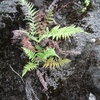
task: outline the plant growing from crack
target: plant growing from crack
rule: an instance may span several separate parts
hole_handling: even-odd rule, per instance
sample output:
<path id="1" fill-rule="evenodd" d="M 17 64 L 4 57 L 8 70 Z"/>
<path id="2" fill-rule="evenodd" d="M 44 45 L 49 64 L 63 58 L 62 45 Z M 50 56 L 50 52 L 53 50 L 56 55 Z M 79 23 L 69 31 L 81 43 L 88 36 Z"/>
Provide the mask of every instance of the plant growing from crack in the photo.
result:
<path id="1" fill-rule="evenodd" d="M 60 67 L 65 65 L 63 64 L 69 63 L 71 60 L 67 58 L 61 58 L 59 55 L 59 54 L 66 55 L 67 52 L 61 49 L 59 45 L 60 41 L 63 40 L 69 39 L 71 36 L 81 32 L 85 32 L 79 27 L 76 27 L 73 25 L 66 27 L 62 27 L 61 29 L 60 25 L 57 25 L 50 29 L 48 26 L 50 25 L 50 23 L 54 22 L 53 14 L 51 13 L 54 11 L 50 10 L 46 15 L 44 12 L 40 11 L 36 11 L 34 8 L 33 4 L 25 0 L 21 0 L 21 5 L 23 5 L 27 7 L 28 9 L 28 13 L 25 17 L 25 21 L 26 19 L 28 22 L 29 29 L 25 31 L 26 30 L 15 30 L 14 32 L 14 36 L 15 38 L 19 36 L 19 33 L 22 37 L 22 42 L 21 42 L 23 46 L 22 48 L 28 57 L 29 58 L 29 62 L 24 66 L 24 69 L 22 73 L 22 77 L 29 71 L 30 71 L 37 68 L 39 66 L 40 62 L 44 62 L 44 63 L 43 67 L 45 68 L 50 67 L 48 68 L 52 69 L 56 67 L 58 68 Z M 31 43 L 30 41 L 31 39 Z M 43 19 L 45 20 L 42 20 Z"/>

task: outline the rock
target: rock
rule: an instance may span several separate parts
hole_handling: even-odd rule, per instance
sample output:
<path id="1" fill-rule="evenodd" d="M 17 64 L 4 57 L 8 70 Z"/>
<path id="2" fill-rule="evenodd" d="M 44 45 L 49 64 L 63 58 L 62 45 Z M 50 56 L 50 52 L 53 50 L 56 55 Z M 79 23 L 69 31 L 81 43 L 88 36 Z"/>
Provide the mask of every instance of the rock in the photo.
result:
<path id="1" fill-rule="evenodd" d="M 89 100 L 96 100 L 96 98 L 91 92 L 89 95 Z"/>

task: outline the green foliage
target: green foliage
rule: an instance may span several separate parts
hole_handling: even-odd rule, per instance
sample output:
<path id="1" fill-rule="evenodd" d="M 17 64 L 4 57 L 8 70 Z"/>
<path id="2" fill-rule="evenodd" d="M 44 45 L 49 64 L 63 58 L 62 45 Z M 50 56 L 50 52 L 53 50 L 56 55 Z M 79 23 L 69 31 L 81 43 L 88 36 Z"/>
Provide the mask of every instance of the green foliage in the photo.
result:
<path id="1" fill-rule="evenodd" d="M 33 70 L 33 69 L 37 68 L 37 67 L 39 64 L 39 62 L 44 62 L 50 57 L 56 57 L 60 58 L 56 53 L 54 49 L 50 48 L 46 48 L 46 50 L 42 50 L 41 47 L 39 47 L 37 44 L 37 47 L 39 51 L 38 51 L 35 53 L 32 51 L 28 49 L 23 47 L 22 49 L 23 49 L 26 54 L 29 58 L 30 62 L 27 63 L 24 67 L 24 69 L 22 75 L 23 76 L 29 71 Z M 41 50 L 41 51 L 40 53 L 40 48 Z"/>
<path id="2" fill-rule="evenodd" d="M 50 30 L 47 34 L 48 34 L 48 37 L 52 37 L 52 39 L 57 39 L 55 40 L 62 39 L 60 38 L 67 40 L 65 39 L 71 37 L 71 36 L 81 32 L 85 32 L 81 29 L 82 28 L 76 27 L 74 25 L 70 25 L 72 26 L 60 28 L 60 26 L 56 26 Z"/>
<path id="3" fill-rule="evenodd" d="M 65 39 L 66 40 L 66 38 L 68 38 L 78 33 L 80 33 L 80 32 L 84 32 L 83 29 L 79 27 L 76 27 L 74 25 L 68 26 L 68 27 L 63 27 L 63 28 L 60 28 L 60 26 L 56 26 L 50 30 L 47 27 L 46 34 L 41 35 L 40 38 L 38 40 L 36 38 L 32 40 L 35 40 L 36 42 L 38 42 L 38 43 L 41 42 L 42 40 L 46 38 L 51 38 L 52 37 L 52 40 L 56 39 L 57 41 L 58 39 Z M 36 40 L 35 39 L 36 39 Z"/>
<path id="4" fill-rule="evenodd" d="M 66 59 L 68 58 L 63 59 L 59 57 L 54 48 L 48 47 L 44 48 L 40 45 L 41 41 L 45 40 L 46 39 L 50 39 L 58 41 L 60 39 L 64 39 L 65 41 L 68 37 L 69 38 L 74 35 L 81 32 L 85 32 L 79 27 L 76 27 L 73 25 L 66 27 L 61 28 L 60 26 L 56 26 L 50 30 L 47 26 L 44 34 L 40 35 L 38 35 L 36 31 L 37 31 L 37 27 L 35 26 L 39 23 L 35 22 L 35 16 L 37 12 L 34 8 L 32 3 L 29 2 L 25 0 L 21 0 L 21 4 L 24 5 L 26 5 L 28 9 L 28 14 L 25 18 L 25 20 L 27 20 L 30 27 L 30 30 L 27 32 L 26 33 L 29 38 L 34 42 L 35 42 L 35 45 L 32 45 L 35 47 L 36 51 L 36 52 L 31 51 L 29 48 L 26 48 L 22 47 L 22 48 L 26 54 L 29 58 L 30 61 L 24 66 L 24 69 L 22 75 L 23 76 L 29 71 L 30 71 L 38 67 L 40 62 L 44 62 L 43 68 L 44 66 L 44 68 L 48 67 L 52 69 L 56 67 L 58 68 L 62 66 L 64 66 L 64 64 L 68 63 L 72 60 Z M 48 24 L 52 22 L 53 20 L 54 22 L 53 17 L 53 15 L 52 10 L 47 14 L 46 19 L 46 20 Z"/>
<path id="5" fill-rule="evenodd" d="M 30 71 L 37 68 L 38 64 L 39 63 L 32 62 L 28 62 L 24 67 L 24 69 L 22 73 L 22 77 L 29 71 Z"/>
<path id="6" fill-rule="evenodd" d="M 88 6 L 89 6 L 90 2 L 90 0 L 85 0 L 84 2 L 85 6 L 82 10 L 82 12 L 85 12 L 86 11 Z"/>
<path id="7" fill-rule="evenodd" d="M 26 54 L 29 58 L 29 61 L 30 59 L 32 63 L 33 62 L 36 56 L 36 55 L 33 51 L 23 47 L 22 48 Z"/>
<path id="8" fill-rule="evenodd" d="M 29 22 L 27 24 L 29 25 L 30 29 L 29 33 L 26 34 L 30 35 L 30 38 L 32 34 L 33 36 L 36 32 L 36 27 L 35 16 L 38 11 L 36 11 L 36 10 L 33 5 L 33 4 L 25 0 L 20 0 L 21 5 L 22 5 L 26 6 L 28 11 L 26 13 L 28 14 L 26 15 L 24 20 L 27 20 Z"/>
<path id="9" fill-rule="evenodd" d="M 53 48 L 48 48 L 47 46 L 47 49 L 42 52 L 38 52 L 37 55 L 41 60 L 45 60 L 50 57 L 54 56 L 59 58 L 59 56 L 58 56 Z"/>

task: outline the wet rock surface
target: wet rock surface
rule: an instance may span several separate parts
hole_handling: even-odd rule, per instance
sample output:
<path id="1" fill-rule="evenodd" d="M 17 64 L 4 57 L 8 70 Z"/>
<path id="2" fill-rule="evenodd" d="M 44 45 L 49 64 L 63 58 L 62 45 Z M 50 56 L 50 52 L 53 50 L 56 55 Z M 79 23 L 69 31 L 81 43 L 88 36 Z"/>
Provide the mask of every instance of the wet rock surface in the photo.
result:
<path id="1" fill-rule="evenodd" d="M 4 0 L 0 1 L 0 67 L 0 100 L 52 100 L 93 100 L 89 98 L 91 94 L 93 94 L 96 100 L 100 100 L 100 15 L 100 10 L 99 12 L 100 6 L 100 1 L 98 0 L 92 1 L 94 6 L 93 6 L 92 10 L 88 11 L 87 14 L 89 16 L 86 16 L 78 21 L 85 30 L 88 30 L 89 33 L 87 34 L 82 33 L 75 36 L 73 38 L 76 43 L 75 48 L 73 48 L 77 51 L 81 51 L 81 55 L 70 55 L 69 57 L 72 61 L 71 63 L 64 66 L 63 68 L 57 69 L 52 70 L 52 71 L 40 68 L 38 69 L 42 72 L 45 72 L 43 76 L 43 77 L 47 76 L 46 77 L 45 79 L 48 85 L 48 90 L 46 93 L 43 89 L 43 87 L 40 82 L 37 75 L 36 74 L 36 70 L 27 74 L 24 78 L 24 84 L 21 78 L 11 69 L 11 67 L 17 72 L 21 75 L 23 67 L 27 61 L 27 60 L 28 59 L 24 58 L 22 50 L 19 48 L 21 47 L 19 43 L 13 44 L 11 38 L 13 34 L 12 33 L 13 30 L 18 29 L 23 27 L 23 23 L 25 23 L 21 20 L 23 19 L 23 15 L 21 11 L 20 10 L 18 2 L 19 0 Z M 35 0 L 34 0 L 37 7 L 43 8 L 43 6 L 39 5 L 37 5 L 39 1 L 38 0 L 35 2 Z M 60 23 L 62 26 L 62 22 L 67 19 L 64 16 L 64 20 L 60 17 L 61 19 Z M 42 3 L 46 3 L 48 4 L 52 2 L 48 1 L 45 1 L 41 0 Z M 75 19 L 71 24 L 74 23 L 78 23 Z M 67 24 L 71 21 L 67 21 L 65 24 Z M 61 16 L 63 15 L 61 15 L 57 16 Z"/>

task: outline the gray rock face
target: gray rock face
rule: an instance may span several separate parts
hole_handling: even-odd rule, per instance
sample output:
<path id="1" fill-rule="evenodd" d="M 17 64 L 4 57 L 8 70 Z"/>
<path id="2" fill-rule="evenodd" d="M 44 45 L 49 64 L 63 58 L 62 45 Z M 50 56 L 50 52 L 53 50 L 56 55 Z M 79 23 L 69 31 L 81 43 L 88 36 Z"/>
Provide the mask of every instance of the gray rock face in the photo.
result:
<path id="1" fill-rule="evenodd" d="M 82 51 L 86 50 L 87 51 L 92 53 L 90 53 L 91 55 L 89 59 L 91 59 L 90 62 L 90 64 L 88 65 L 89 62 L 87 62 L 87 66 L 89 66 L 88 70 L 88 71 L 90 74 L 92 82 L 93 82 L 92 85 L 90 85 L 91 92 L 96 96 L 96 100 L 100 100 L 100 9 L 99 11 L 100 7 L 100 0 L 96 0 L 92 2 L 94 3 L 93 4 L 94 6 L 92 12 L 90 12 L 92 11 L 88 12 L 88 17 L 83 18 L 82 20 L 87 22 L 85 23 L 87 24 L 83 25 L 85 28 L 89 26 L 93 31 L 93 34 L 79 34 L 75 37 L 73 38 L 77 41 L 77 45 L 76 49 L 81 49 Z"/>
<path id="2" fill-rule="evenodd" d="M 1 2 L 0 3 L 0 29 L 5 28 L 6 24 L 5 25 L 5 21 L 9 20 L 9 22 L 13 21 L 14 18 L 16 13 L 18 12 L 16 8 L 17 3 L 18 5 L 19 0 L 5 0 Z"/>

